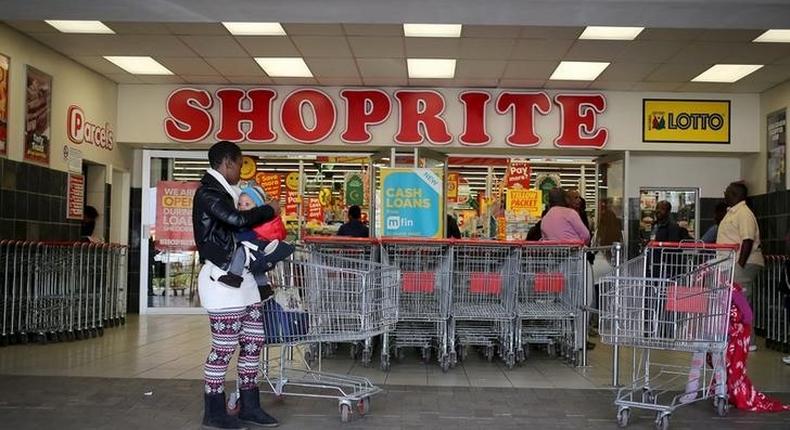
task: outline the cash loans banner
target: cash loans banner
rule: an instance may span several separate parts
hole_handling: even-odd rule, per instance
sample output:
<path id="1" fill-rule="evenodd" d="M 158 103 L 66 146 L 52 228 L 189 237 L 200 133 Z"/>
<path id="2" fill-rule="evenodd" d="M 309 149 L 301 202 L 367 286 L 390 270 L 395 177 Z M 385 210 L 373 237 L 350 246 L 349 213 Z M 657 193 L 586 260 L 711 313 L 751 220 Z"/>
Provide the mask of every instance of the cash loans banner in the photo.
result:
<path id="1" fill-rule="evenodd" d="M 381 170 L 382 180 L 382 212 L 383 236 L 414 237 L 439 238 L 443 237 L 443 185 L 440 170 L 428 169 L 386 168 Z"/>

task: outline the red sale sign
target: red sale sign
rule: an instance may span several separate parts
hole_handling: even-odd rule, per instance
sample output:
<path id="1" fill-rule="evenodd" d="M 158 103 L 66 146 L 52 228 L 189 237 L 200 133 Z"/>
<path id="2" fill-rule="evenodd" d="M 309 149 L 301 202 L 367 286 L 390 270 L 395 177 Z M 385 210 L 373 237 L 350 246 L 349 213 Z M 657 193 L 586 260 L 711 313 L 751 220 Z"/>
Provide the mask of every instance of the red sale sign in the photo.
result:
<path id="1" fill-rule="evenodd" d="M 279 200 L 281 196 L 281 175 L 273 173 L 268 173 L 263 172 L 255 174 L 255 181 L 272 200 Z"/>
<path id="2" fill-rule="evenodd" d="M 522 160 L 511 160 L 508 166 L 507 175 L 506 188 L 511 189 L 527 189 L 530 187 L 531 167 L 528 161 Z"/>
<path id="3" fill-rule="evenodd" d="M 156 220 L 156 248 L 162 250 L 192 251 L 196 249 L 192 223 L 192 206 L 194 194 L 200 184 L 196 182 L 166 181 L 161 181 L 157 183 Z"/>
<path id="4" fill-rule="evenodd" d="M 317 198 L 308 198 L 306 209 L 306 215 L 307 221 L 315 221 L 323 223 L 324 221 L 324 210 L 319 199 Z"/>
<path id="5" fill-rule="evenodd" d="M 286 198 L 285 213 L 287 216 L 296 215 L 298 211 L 299 198 L 299 194 L 295 191 L 289 190 L 286 191 Z"/>

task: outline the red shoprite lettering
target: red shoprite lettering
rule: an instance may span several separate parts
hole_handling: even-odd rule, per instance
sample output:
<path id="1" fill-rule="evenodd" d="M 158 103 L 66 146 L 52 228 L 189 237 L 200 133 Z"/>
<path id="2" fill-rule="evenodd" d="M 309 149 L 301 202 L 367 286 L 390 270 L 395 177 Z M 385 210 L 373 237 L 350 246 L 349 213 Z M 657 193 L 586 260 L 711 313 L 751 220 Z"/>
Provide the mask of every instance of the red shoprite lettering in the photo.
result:
<path id="1" fill-rule="evenodd" d="M 234 88 L 217 89 L 213 95 L 204 89 L 182 88 L 172 91 L 167 100 L 167 116 L 164 122 L 165 133 L 170 139 L 180 142 L 197 142 L 205 140 L 214 132 L 214 139 L 238 142 L 272 142 L 278 138 L 272 126 L 275 114 L 282 130 L 292 141 L 313 144 L 331 139 L 340 115 L 344 118 L 343 130 L 339 134 L 340 141 L 353 145 L 372 142 L 376 127 L 388 121 L 393 111 L 397 111 L 396 134 L 390 138 L 400 145 L 419 145 L 426 141 L 435 145 L 448 145 L 455 139 L 449 130 L 446 115 L 447 101 L 442 93 L 432 90 L 397 90 L 391 95 L 380 89 L 341 89 L 337 100 L 318 89 L 304 88 L 291 91 L 279 106 L 279 112 L 273 112 L 278 94 L 275 89 L 263 88 L 242 89 Z M 483 146 L 491 143 L 492 137 L 488 130 L 490 109 L 497 116 L 508 116 L 511 121 L 511 131 L 504 141 L 515 148 L 539 145 L 542 139 L 536 132 L 536 114 L 547 116 L 555 105 L 559 107 L 560 127 L 554 142 L 557 147 L 602 149 L 608 141 L 608 130 L 598 126 L 598 116 L 606 111 L 606 100 L 602 94 L 556 94 L 553 101 L 545 92 L 503 91 L 495 97 L 485 90 L 461 91 L 457 101 L 462 107 L 463 130 L 457 137 L 459 144 L 470 146 Z M 215 101 L 219 112 L 216 131 L 213 110 Z"/>
<path id="2" fill-rule="evenodd" d="M 112 150 L 114 146 L 114 135 L 109 123 L 105 123 L 104 127 L 86 121 L 84 112 L 81 107 L 74 105 L 70 105 L 67 111 L 67 134 L 70 141 L 76 144 L 88 143 L 108 150 Z"/>

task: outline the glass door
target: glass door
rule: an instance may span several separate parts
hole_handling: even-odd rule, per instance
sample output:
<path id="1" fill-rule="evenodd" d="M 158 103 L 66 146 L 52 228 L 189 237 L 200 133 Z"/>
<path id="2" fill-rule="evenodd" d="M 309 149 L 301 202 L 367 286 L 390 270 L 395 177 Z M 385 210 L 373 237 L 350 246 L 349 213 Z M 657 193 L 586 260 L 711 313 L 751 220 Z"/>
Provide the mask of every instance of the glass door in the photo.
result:
<path id="1" fill-rule="evenodd" d="M 658 202 L 665 201 L 671 205 L 670 219 L 686 230 L 693 239 L 699 239 L 699 188 L 678 188 L 646 187 L 640 189 L 639 203 L 640 215 L 639 221 L 640 225 L 640 243 L 644 244 L 651 237 L 651 233 L 656 221 L 655 210 Z"/>

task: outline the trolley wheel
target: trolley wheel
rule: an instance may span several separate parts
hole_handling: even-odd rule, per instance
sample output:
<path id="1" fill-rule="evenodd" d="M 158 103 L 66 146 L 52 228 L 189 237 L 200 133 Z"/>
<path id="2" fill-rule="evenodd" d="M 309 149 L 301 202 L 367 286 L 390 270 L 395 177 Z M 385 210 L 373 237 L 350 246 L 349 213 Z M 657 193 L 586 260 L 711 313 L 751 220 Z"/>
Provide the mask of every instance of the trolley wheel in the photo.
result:
<path id="1" fill-rule="evenodd" d="M 421 352 L 421 357 L 424 364 L 429 364 L 431 360 L 431 348 L 429 347 L 422 347 Z"/>
<path id="2" fill-rule="evenodd" d="M 350 357 L 353 362 L 359 358 L 360 358 L 359 349 L 358 345 L 356 343 L 352 343 L 349 348 L 350 352 Z"/>
<path id="3" fill-rule="evenodd" d="M 717 397 L 714 402 L 715 404 L 715 408 L 716 412 L 719 417 L 723 417 L 727 415 L 729 407 L 728 400 L 723 397 Z"/>
<path id="4" fill-rule="evenodd" d="M 489 363 L 493 361 L 494 355 L 494 347 L 492 346 L 487 346 L 485 349 L 485 358 Z"/>
<path id="5" fill-rule="evenodd" d="M 67 339 L 66 333 L 62 331 L 59 331 L 55 333 L 55 336 L 56 342 L 65 342 Z"/>
<path id="6" fill-rule="evenodd" d="M 516 361 L 515 354 L 511 352 L 506 355 L 505 362 L 506 366 L 510 371 L 514 368 Z"/>
<path id="7" fill-rule="evenodd" d="M 440 362 L 440 366 L 443 373 L 447 373 L 451 367 L 451 363 L 450 359 L 448 355 L 445 355 L 441 357 Z"/>
<path id="8" fill-rule="evenodd" d="M 36 340 L 39 345 L 46 345 L 48 342 L 47 336 L 45 333 L 41 333 L 36 336 Z"/>
<path id="9" fill-rule="evenodd" d="M 75 332 L 70 330 L 66 334 L 66 340 L 70 342 L 72 342 L 76 340 L 76 336 Z"/>
<path id="10" fill-rule="evenodd" d="M 361 417 L 365 415 L 370 411 L 371 405 L 371 401 L 369 397 L 362 397 L 357 403 L 357 409 Z"/>
<path id="11" fill-rule="evenodd" d="M 643 403 L 647 403 L 651 404 L 655 403 L 656 399 L 655 395 L 653 393 L 650 389 L 646 388 L 643 389 L 642 397 Z"/>
<path id="12" fill-rule="evenodd" d="M 391 367 L 391 359 L 390 357 L 387 353 L 386 355 L 382 355 L 380 363 L 380 369 L 385 372 L 389 371 Z"/>
<path id="13" fill-rule="evenodd" d="M 1 336 L 0 337 L 0 346 L 4 347 L 9 345 L 9 338 L 7 335 L 3 335 Z"/>
<path id="14" fill-rule="evenodd" d="M 468 351 L 467 347 L 463 345 L 458 345 L 459 352 L 458 354 L 461 362 L 465 361 L 468 355 Z"/>
<path id="15" fill-rule="evenodd" d="M 240 408 L 240 403 L 238 397 L 239 396 L 237 392 L 233 392 L 228 396 L 228 400 L 226 406 L 226 410 L 228 414 L 234 416 L 238 415 Z"/>
<path id="16" fill-rule="evenodd" d="M 457 365 L 458 361 L 458 357 L 456 352 L 454 351 L 453 351 L 449 353 L 449 359 L 448 357 L 449 363 L 451 368 L 453 368 Z"/>
<path id="17" fill-rule="evenodd" d="M 104 333 L 104 329 L 103 327 L 99 327 L 97 330 L 98 335 L 99 337 L 103 337 Z"/>
<path id="18" fill-rule="evenodd" d="M 630 417 L 630 409 L 628 408 L 622 408 L 618 410 L 617 415 L 617 421 L 618 425 L 620 428 L 624 428 L 628 425 Z"/>
<path id="19" fill-rule="evenodd" d="M 551 357 L 555 357 L 556 353 L 556 348 L 554 344 L 553 343 L 549 343 L 548 345 L 547 343 L 547 354 Z"/>
<path id="20" fill-rule="evenodd" d="M 405 351 L 401 348 L 396 348 L 396 356 L 398 361 L 404 361 L 405 359 Z"/>
<path id="21" fill-rule="evenodd" d="M 668 414 L 659 412 L 656 421 L 656 429 L 659 430 L 667 430 L 669 429 L 670 421 L 670 415 Z"/>
<path id="22" fill-rule="evenodd" d="M 361 361 L 364 367 L 370 367 L 371 363 L 372 355 L 372 351 L 368 350 L 364 350 L 366 351 L 363 351 L 361 357 Z"/>
<path id="23" fill-rule="evenodd" d="M 24 345 L 29 343 L 29 339 L 28 334 L 24 333 L 20 333 L 19 335 L 18 333 L 18 343 Z"/>
<path id="24" fill-rule="evenodd" d="M 126 323 L 126 319 L 125 317 L 121 317 L 120 319 L 120 323 L 121 325 L 125 325 Z"/>
<path id="25" fill-rule="evenodd" d="M 345 403 L 341 403 L 339 407 L 340 416 L 341 418 L 341 422 L 346 423 L 350 421 L 352 417 L 352 413 L 351 406 Z"/>

